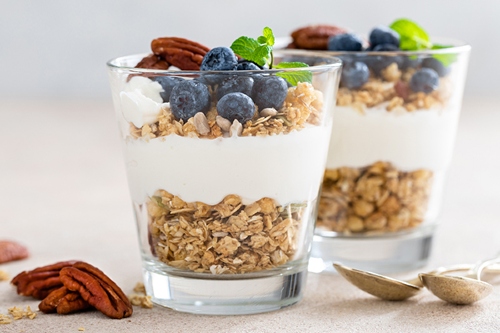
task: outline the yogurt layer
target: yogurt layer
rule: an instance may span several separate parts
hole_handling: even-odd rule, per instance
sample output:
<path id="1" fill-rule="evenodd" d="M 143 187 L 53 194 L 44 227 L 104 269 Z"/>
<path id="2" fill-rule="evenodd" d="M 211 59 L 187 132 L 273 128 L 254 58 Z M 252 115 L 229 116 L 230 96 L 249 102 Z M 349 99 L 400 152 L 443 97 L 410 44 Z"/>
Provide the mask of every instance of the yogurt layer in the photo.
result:
<path id="1" fill-rule="evenodd" d="M 125 141 L 124 148 L 129 184 L 133 200 L 137 203 L 142 203 L 158 189 L 164 189 L 188 202 L 200 201 L 210 205 L 218 204 L 228 194 L 236 194 L 242 197 L 244 204 L 248 204 L 265 197 L 273 198 L 281 205 L 315 199 L 317 197 L 326 161 L 325 151 L 330 133 L 328 126 L 309 126 L 301 130 L 289 133 L 262 137 L 237 136 L 210 140 L 173 135 L 147 140 L 130 138 Z"/>
<path id="2" fill-rule="evenodd" d="M 451 161 L 454 142 L 459 117 L 460 105 L 449 105 L 443 109 L 433 109 L 410 112 L 388 112 L 385 105 L 367 109 L 364 115 L 352 107 L 340 106 L 335 107 L 333 127 L 327 164 L 328 169 L 343 167 L 365 167 L 377 161 L 383 161 L 392 162 L 399 170 L 411 171 L 423 168 L 435 171 L 445 169 Z"/>

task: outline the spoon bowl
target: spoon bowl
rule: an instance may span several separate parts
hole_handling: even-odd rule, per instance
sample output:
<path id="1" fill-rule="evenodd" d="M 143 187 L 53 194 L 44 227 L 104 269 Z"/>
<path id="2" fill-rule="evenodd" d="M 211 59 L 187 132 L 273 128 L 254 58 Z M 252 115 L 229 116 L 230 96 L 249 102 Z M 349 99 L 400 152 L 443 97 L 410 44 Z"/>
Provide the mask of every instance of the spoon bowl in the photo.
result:
<path id="1" fill-rule="evenodd" d="M 425 287 L 429 289 L 434 295 L 445 301 L 453 304 L 462 305 L 471 304 L 484 298 L 492 292 L 493 288 L 491 284 L 472 278 L 464 277 L 421 273 L 419 276 Z"/>
<path id="2" fill-rule="evenodd" d="M 481 280 L 481 275 L 483 271 L 491 269 L 493 265 L 500 263 L 500 253 L 497 257 L 479 262 L 474 266 L 470 274 L 464 277 L 444 275 L 437 275 L 432 272 L 427 274 L 422 272 L 419 276 L 426 288 L 428 288 L 433 294 L 441 299 L 450 303 L 462 305 L 471 304 L 484 298 L 492 292 L 493 287 L 492 285 Z"/>
<path id="3" fill-rule="evenodd" d="M 360 289 L 372 295 L 385 300 L 396 301 L 402 301 L 414 296 L 421 291 L 423 285 L 418 285 L 377 274 L 352 268 L 336 263 L 333 264 L 338 273 L 351 283 Z"/>

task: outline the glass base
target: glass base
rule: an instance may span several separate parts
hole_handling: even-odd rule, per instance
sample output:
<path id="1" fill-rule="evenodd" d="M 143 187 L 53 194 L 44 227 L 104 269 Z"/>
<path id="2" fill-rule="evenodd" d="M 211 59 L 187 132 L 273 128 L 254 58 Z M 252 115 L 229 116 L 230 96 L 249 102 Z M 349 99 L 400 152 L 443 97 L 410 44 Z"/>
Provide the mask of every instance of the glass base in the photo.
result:
<path id="1" fill-rule="evenodd" d="M 434 227 L 425 227 L 410 232 L 379 236 L 354 237 L 339 236 L 329 237 L 315 234 L 308 269 L 311 272 L 319 273 L 322 272 L 336 272 L 332 264 L 337 262 L 350 267 L 374 272 L 382 274 L 403 272 L 421 268 L 427 263 L 431 250 Z"/>
<path id="2" fill-rule="evenodd" d="M 143 274 L 147 294 L 152 296 L 152 300 L 155 304 L 171 308 L 178 311 L 191 313 L 213 315 L 235 315 L 252 314 L 273 311 L 292 305 L 301 299 L 307 276 L 307 270 L 284 275 L 267 276 L 256 278 L 244 279 L 240 278 L 236 279 L 198 279 L 189 277 L 172 275 L 161 272 L 148 270 L 144 267 Z"/>

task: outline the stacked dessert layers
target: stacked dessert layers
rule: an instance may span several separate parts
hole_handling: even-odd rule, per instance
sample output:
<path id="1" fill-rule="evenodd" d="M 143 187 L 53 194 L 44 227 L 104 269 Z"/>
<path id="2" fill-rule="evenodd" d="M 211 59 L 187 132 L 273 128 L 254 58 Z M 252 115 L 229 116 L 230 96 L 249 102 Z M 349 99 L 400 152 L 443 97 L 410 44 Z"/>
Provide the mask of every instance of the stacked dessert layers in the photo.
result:
<path id="1" fill-rule="evenodd" d="M 388 27 L 380 26 L 373 29 L 366 40 L 335 26 L 312 26 L 296 30 L 292 35 L 293 41 L 289 48 L 328 50 L 342 58 L 344 65 L 337 100 L 329 152 L 320 201 L 316 233 L 329 235 L 333 232 L 344 235 L 357 234 L 376 234 L 399 231 L 417 227 L 425 221 L 435 221 L 438 215 L 441 202 L 445 173 L 450 163 L 460 108 L 461 98 L 461 69 L 457 64 L 453 54 L 433 54 L 426 49 L 420 52 L 400 52 L 407 40 L 400 39 L 400 35 Z M 414 25 L 411 21 L 401 20 L 392 25 L 396 27 L 402 22 Z"/>
<path id="2" fill-rule="evenodd" d="M 307 81 L 291 85 L 277 75 L 256 73 L 260 68 L 253 63 L 237 58 L 230 48 L 208 49 L 194 42 L 178 39 L 152 42 L 153 54 L 141 60 L 137 67 L 166 69 L 170 72 L 146 72 L 128 76 L 118 94 L 120 108 L 118 117 L 121 121 L 129 183 L 138 221 L 147 221 L 147 231 L 140 237 L 148 237 L 150 246 L 145 252 L 175 269 L 214 274 L 245 273 L 271 269 L 295 259 L 307 259 L 307 246 L 302 246 L 308 223 L 314 211 L 326 161 L 326 153 L 331 128 L 324 124 L 323 94 Z M 180 41 L 184 42 L 182 50 L 192 54 L 179 56 L 169 47 L 162 48 L 158 45 Z M 185 70 L 194 71 L 187 75 Z"/>

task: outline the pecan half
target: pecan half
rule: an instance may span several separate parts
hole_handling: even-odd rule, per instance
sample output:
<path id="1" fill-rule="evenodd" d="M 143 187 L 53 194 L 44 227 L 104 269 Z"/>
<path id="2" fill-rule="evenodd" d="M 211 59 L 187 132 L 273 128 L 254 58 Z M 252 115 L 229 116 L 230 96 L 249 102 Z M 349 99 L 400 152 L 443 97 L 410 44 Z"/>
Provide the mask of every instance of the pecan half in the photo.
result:
<path id="1" fill-rule="evenodd" d="M 346 33 L 347 31 L 343 29 L 336 26 L 328 25 L 314 25 L 301 28 L 294 31 L 291 35 L 293 40 L 293 45 L 297 48 L 304 49 L 327 50 L 328 38 L 339 34 Z"/>
<path id="2" fill-rule="evenodd" d="M 12 241 L 2 240 L 0 243 L 0 264 L 12 261 L 24 259 L 28 257 L 29 255 L 27 248 L 16 242 Z"/>
<path id="3" fill-rule="evenodd" d="M 45 313 L 52 313 L 56 312 L 59 314 L 67 314 L 82 311 L 91 308 L 91 305 L 84 300 L 79 293 L 69 291 L 66 287 L 62 287 L 51 292 L 39 305 L 39 310 Z"/>
<path id="4" fill-rule="evenodd" d="M 59 288 L 63 285 L 59 277 L 59 273 L 62 268 L 70 266 L 78 261 L 65 261 L 63 262 L 59 262 L 51 265 L 43 266 L 30 271 L 24 271 L 20 273 L 12 279 L 11 283 L 17 287 L 17 294 L 25 296 L 31 296 L 38 299 L 43 299 L 53 291 Z"/>
<path id="5" fill-rule="evenodd" d="M 119 319 L 131 316 L 133 311 L 131 303 L 121 289 L 107 276 L 101 271 L 95 267 L 87 263 L 81 262 L 77 262 L 73 266 L 63 268 L 60 273 L 60 278 L 66 288 L 71 291 L 79 293 L 84 300 L 107 316 L 111 318 Z"/>
<path id="6" fill-rule="evenodd" d="M 154 54 L 159 56 L 171 64 L 183 70 L 199 70 L 204 56 L 209 50 L 209 48 L 198 43 L 183 38 L 173 37 L 163 37 L 154 39 L 151 44 L 151 48 Z"/>
<path id="7" fill-rule="evenodd" d="M 170 67 L 169 63 L 157 55 L 153 54 L 152 54 L 145 57 L 135 66 L 136 68 L 153 69 L 165 70 L 169 68 Z"/>

